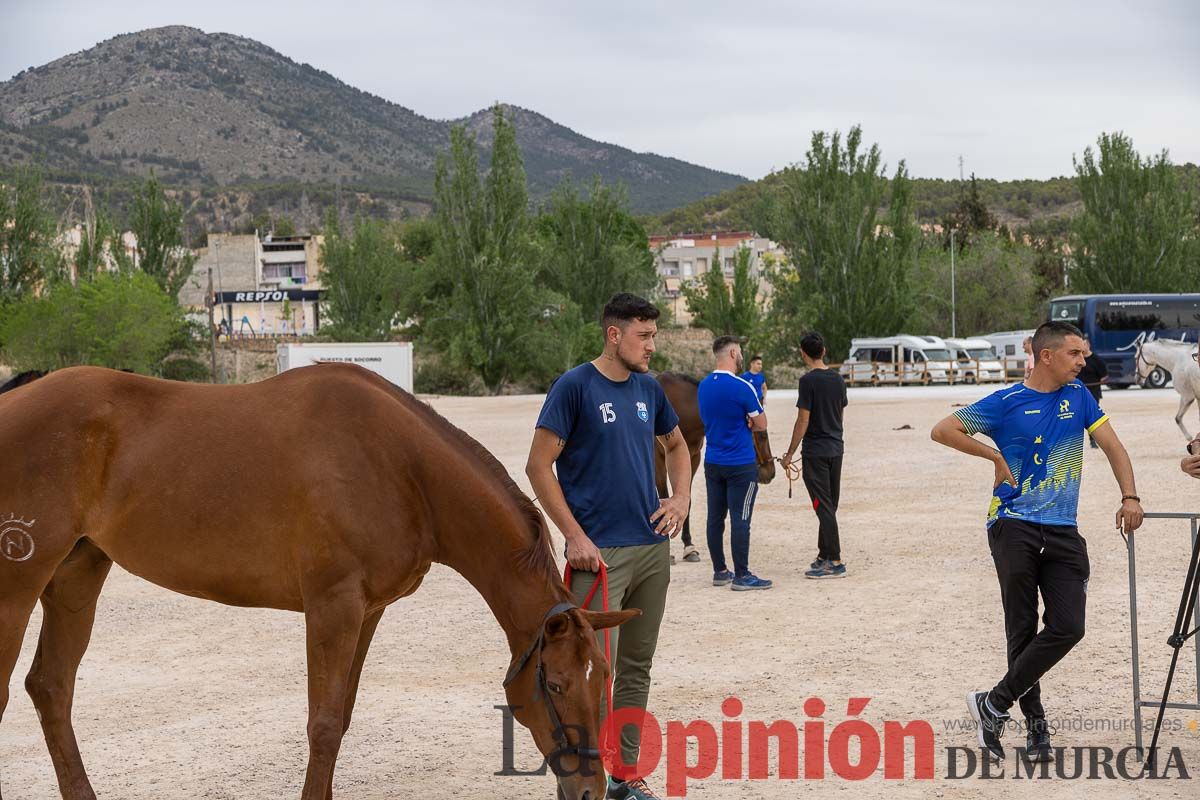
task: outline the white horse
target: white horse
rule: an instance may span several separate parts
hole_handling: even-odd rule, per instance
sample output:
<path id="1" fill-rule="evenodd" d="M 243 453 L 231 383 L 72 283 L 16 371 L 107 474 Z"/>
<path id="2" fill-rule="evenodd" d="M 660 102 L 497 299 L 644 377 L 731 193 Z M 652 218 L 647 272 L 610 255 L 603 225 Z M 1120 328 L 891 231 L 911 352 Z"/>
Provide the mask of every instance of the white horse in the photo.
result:
<path id="1" fill-rule="evenodd" d="M 1170 372 L 1176 392 L 1180 395 L 1180 402 L 1175 421 L 1185 437 L 1191 442 L 1192 436 L 1183 424 L 1183 416 L 1200 394 L 1200 366 L 1196 362 L 1197 344 L 1169 339 L 1146 339 L 1137 344 L 1135 360 L 1138 382 L 1144 384 L 1155 366 Z"/>

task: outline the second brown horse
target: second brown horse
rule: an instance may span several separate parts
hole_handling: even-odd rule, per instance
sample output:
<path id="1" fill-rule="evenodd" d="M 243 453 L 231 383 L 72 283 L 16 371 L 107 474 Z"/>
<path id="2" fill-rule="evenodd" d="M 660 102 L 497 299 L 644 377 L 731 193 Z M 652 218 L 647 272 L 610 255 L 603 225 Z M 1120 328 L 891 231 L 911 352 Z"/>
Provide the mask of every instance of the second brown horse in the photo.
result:
<path id="1" fill-rule="evenodd" d="M 689 448 L 693 480 L 701 462 L 705 433 L 698 402 L 698 380 L 692 377 L 672 372 L 663 372 L 656 376 L 668 399 L 679 418 L 679 429 Z M 756 433 L 754 441 L 759 471 L 758 483 L 769 484 L 775 475 L 775 463 L 771 454 L 769 440 L 765 431 Z M 668 497 L 665 452 L 660 445 L 656 451 L 655 475 L 659 497 Z M 693 546 L 689 515 L 681 535 L 685 548 Z"/>

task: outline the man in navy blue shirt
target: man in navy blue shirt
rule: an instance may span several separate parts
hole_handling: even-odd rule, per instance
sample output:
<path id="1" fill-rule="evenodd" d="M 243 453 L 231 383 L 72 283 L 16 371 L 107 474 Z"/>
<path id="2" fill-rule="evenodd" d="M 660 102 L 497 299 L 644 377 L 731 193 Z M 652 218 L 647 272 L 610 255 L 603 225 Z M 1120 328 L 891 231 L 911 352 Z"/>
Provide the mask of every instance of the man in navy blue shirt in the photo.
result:
<path id="1" fill-rule="evenodd" d="M 597 579 L 602 561 L 608 570 L 609 610 L 637 608 L 643 613 L 612 632 L 613 708 L 646 708 L 651 680 L 650 673 L 670 578 L 669 539 L 679 533 L 689 512 L 691 467 L 689 450 L 678 428 L 678 418 L 657 381 L 646 373 L 655 347 L 659 309 L 642 298 L 624 293 L 615 295 L 605 307 L 601 322 L 606 339 L 602 355 L 565 373 L 552 386 L 538 418 L 526 468 L 534 492 L 566 540 L 566 557 L 573 570 L 570 589 L 581 603 Z M 635 768 L 609 783 L 608 798 L 643 800 L 655 797 Z M 668 477 L 675 494 L 659 499 L 654 474 L 656 438 L 665 446 Z M 621 733 L 621 758 L 628 768 L 638 763 L 640 731 L 627 725 Z M 598 591 L 589 608 L 598 611 L 603 601 Z"/>
<path id="2" fill-rule="evenodd" d="M 734 336 L 720 336 L 714 340 L 712 347 L 716 363 L 715 369 L 701 383 L 698 390 L 699 411 L 705 428 L 706 445 L 704 465 L 708 503 L 707 540 L 714 571 L 713 586 L 731 585 L 734 591 L 769 589 L 773 583 L 751 574 L 748 563 L 751 517 L 756 494 L 758 469 L 752 431 L 766 431 L 766 416 L 755 387 L 739 375 L 742 367 L 741 347 Z M 729 515 L 734 572 L 728 570 L 723 548 L 725 520 Z"/>

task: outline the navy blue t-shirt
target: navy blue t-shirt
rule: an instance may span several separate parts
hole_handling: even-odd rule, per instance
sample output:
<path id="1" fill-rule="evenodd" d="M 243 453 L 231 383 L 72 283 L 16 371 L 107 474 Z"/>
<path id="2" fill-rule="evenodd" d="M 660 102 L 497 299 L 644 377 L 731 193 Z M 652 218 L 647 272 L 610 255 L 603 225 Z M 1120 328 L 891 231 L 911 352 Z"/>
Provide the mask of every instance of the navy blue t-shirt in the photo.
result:
<path id="1" fill-rule="evenodd" d="M 649 518 L 659 507 L 654 471 L 656 437 L 672 432 L 679 422 L 658 381 L 646 374 L 633 372 L 625 382 L 610 381 L 590 361 L 563 374 L 550 389 L 536 424 L 556 434 L 567 443 L 555 463 L 558 479 L 572 514 L 596 547 L 613 547 L 654 544 L 668 538 L 655 533 Z"/>
<path id="2" fill-rule="evenodd" d="M 716 465 L 735 466 L 755 464 L 757 460 L 751 432 L 747 425 L 747 418 L 764 413 L 755 388 L 746 380 L 727 371 L 713 371 L 701 382 L 698 389 L 699 410 L 704 426 L 706 444 L 705 462 Z"/>
<path id="3" fill-rule="evenodd" d="M 761 403 L 765 399 L 764 389 L 765 385 L 765 373 L 761 372 L 755 373 L 751 371 L 746 371 L 740 377 L 752 384 Z"/>

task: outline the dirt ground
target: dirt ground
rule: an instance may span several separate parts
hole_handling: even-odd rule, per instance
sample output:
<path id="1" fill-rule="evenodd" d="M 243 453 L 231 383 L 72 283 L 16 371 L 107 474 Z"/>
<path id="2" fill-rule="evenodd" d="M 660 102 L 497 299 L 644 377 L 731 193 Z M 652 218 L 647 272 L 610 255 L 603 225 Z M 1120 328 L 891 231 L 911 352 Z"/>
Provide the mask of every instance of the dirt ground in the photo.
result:
<path id="1" fill-rule="evenodd" d="M 800 483 L 791 499 L 784 479 L 762 488 L 754 513 L 751 567 L 777 584 L 769 592 L 737 593 L 712 587 L 708 561 L 676 565 L 654 671 L 651 711 L 661 720 L 722 722 L 721 701 L 735 695 L 745 704 L 740 720 L 806 722 L 804 700 L 818 696 L 828 704 L 826 733 L 845 718 L 848 697 L 872 698 L 860 717 L 881 731 L 885 720 L 927 720 L 936 731 L 936 780 L 846 780 L 827 771 L 822 780 L 691 780 L 689 798 L 787 797 L 814 792 L 854 798 L 995 797 L 1048 792 L 1069 798 L 1198 797 L 1195 781 L 1054 780 L 1056 787 L 1034 786 L 1007 773 L 1003 780 L 947 779 L 946 747 L 974 747 L 974 733 L 964 730 L 966 690 L 988 688 L 1004 670 L 1004 640 L 999 595 L 983 529 L 991 467 L 938 447 L 927 438 L 932 423 L 990 388 L 852 389 L 840 519 L 847 580 L 807 582 L 801 574 L 815 554 L 816 523 Z M 298 797 L 305 765 L 305 674 L 302 620 L 298 614 L 230 608 L 173 594 L 114 569 L 103 595 L 90 651 L 80 670 L 74 716 L 81 749 L 99 797 L 132 800 Z M 418 592 L 386 613 L 364 670 L 356 716 L 343 746 L 335 784 L 338 797 L 371 800 L 408 796 L 441 800 L 481 791 L 513 798 L 552 798 L 550 777 L 495 777 L 501 766 L 501 682 L 509 657 L 501 631 L 472 587 L 448 569 L 436 566 Z M 1079 524 L 1089 543 L 1092 564 L 1088 637 L 1044 680 L 1044 700 L 1058 727 L 1056 745 L 1122 748 L 1133 742 L 1126 549 L 1112 524 L 1120 493 L 1100 451 L 1086 449 Z M 1104 404 L 1132 455 L 1145 508 L 1154 511 L 1200 511 L 1200 484 L 1179 473 L 1183 441 L 1173 422 L 1175 392 L 1132 390 L 1107 394 Z M 1140 623 L 1144 690 L 1152 696 L 1162 685 L 1170 653 L 1165 641 L 1173 623 L 1188 554 L 1186 522 L 1150 521 L 1138 535 Z M 35 611 L 12 685 L 13 696 L 0 731 L 0 778 L 8 800 L 57 797 L 53 773 L 31 702 L 19 687 L 33 655 L 40 618 Z M 487 445 L 525 487 L 522 466 L 541 397 L 435 398 L 435 408 Z M 1200 773 L 1200 712 L 1172 711 L 1167 718 L 1180 727 L 1163 744 L 1179 747 L 1190 774 Z M 794 392 L 774 391 L 767 402 L 774 449 L 783 450 L 794 416 Z M 1185 702 L 1196 695 L 1194 649 L 1183 657 L 1173 699 Z M 518 727 L 516 765 L 527 770 L 539 763 L 529 735 Z M 704 520 L 703 478 L 694 484 L 694 519 Z M 663 766 L 651 780 L 662 789 Z"/>

